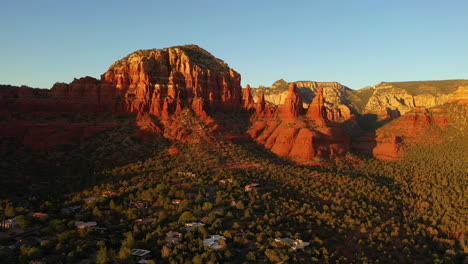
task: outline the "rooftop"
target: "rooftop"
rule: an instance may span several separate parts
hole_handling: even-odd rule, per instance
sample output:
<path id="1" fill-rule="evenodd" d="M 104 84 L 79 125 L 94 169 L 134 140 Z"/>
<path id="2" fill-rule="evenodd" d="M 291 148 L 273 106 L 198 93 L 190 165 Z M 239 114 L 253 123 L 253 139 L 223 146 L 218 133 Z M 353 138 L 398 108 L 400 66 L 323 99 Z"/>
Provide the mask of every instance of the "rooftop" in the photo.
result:
<path id="1" fill-rule="evenodd" d="M 200 226 L 204 226 L 206 224 L 199 222 L 197 223 L 193 222 L 191 223 L 186 223 L 185 225 L 187 230 L 189 231 L 193 228 L 200 227 Z"/>
<path id="2" fill-rule="evenodd" d="M 131 252 L 131 254 L 135 256 L 142 257 L 147 256 L 150 252 L 149 250 L 141 249 L 132 249 Z"/>
<path id="3" fill-rule="evenodd" d="M 92 221 L 90 222 L 77 221 L 76 220 L 75 225 L 77 228 L 81 228 L 92 227 L 97 226 L 97 222 Z"/>
<path id="4" fill-rule="evenodd" d="M 292 250 L 302 249 L 303 248 L 311 244 L 308 242 L 304 242 L 304 241 L 299 239 L 285 238 L 276 238 L 275 241 L 277 242 L 281 242 L 286 243 L 290 245 Z"/>
<path id="5" fill-rule="evenodd" d="M 208 247 L 215 249 L 221 249 L 222 247 L 220 240 L 225 240 L 225 237 L 220 235 L 211 235 L 210 238 L 205 239 L 203 240 L 203 244 Z"/>

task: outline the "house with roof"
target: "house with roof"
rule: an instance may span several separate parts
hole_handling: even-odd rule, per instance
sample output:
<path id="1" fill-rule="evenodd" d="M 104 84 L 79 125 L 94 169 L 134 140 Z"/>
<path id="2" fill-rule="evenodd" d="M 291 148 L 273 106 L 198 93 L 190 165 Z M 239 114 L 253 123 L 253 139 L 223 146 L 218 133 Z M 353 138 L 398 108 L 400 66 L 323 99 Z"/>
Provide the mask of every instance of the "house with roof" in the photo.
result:
<path id="1" fill-rule="evenodd" d="M 170 231 L 166 233 L 166 236 L 165 240 L 167 244 L 179 244 L 182 240 L 182 234 L 179 232 L 174 231 Z"/>
<path id="2" fill-rule="evenodd" d="M 144 219 L 139 218 L 141 219 L 137 219 L 133 222 L 141 224 L 149 224 L 155 221 L 157 219 L 153 218 L 142 218 Z"/>
<path id="3" fill-rule="evenodd" d="M 16 218 L 11 218 L 0 222 L 0 228 L 6 229 L 10 229 L 14 228 L 19 227 L 19 224 Z"/>
<path id="4" fill-rule="evenodd" d="M 172 199 L 172 204 L 179 204 L 184 200 L 179 199 Z"/>
<path id="5" fill-rule="evenodd" d="M 61 213 L 68 215 L 69 215 L 77 211 L 82 207 L 80 206 L 68 206 L 70 207 L 65 207 L 61 209 Z"/>
<path id="6" fill-rule="evenodd" d="M 231 178 L 227 179 L 222 179 L 217 182 L 221 185 L 227 185 L 228 183 L 232 183 L 233 181 L 233 179 Z"/>
<path id="7" fill-rule="evenodd" d="M 183 176 L 196 177 L 196 174 L 195 174 L 191 172 L 178 172 L 178 176 L 179 175 Z"/>
<path id="8" fill-rule="evenodd" d="M 148 208 L 149 207 L 151 203 L 149 201 L 141 200 L 139 201 L 131 201 L 130 204 L 132 206 L 139 209 L 146 208 Z"/>
<path id="9" fill-rule="evenodd" d="M 83 199 L 83 201 L 85 204 L 89 204 L 95 201 L 97 198 L 93 196 L 89 196 L 91 197 L 87 197 Z"/>
<path id="10" fill-rule="evenodd" d="M 256 183 L 252 183 L 248 185 L 247 185 L 244 187 L 245 191 L 245 192 L 249 192 L 257 188 L 260 184 Z"/>
<path id="11" fill-rule="evenodd" d="M 146 263 L 148 262 L 148 258 L 152 257 L 149 250 L 141 249 L 132 249 L 131 252 L 131 256 L 132 254 L 135 258 L 136 262 L 141 264 Z"/>
<path id="12" fill-rule="evenodd" d="M 78 229 L 87 228 L 92 228 L 97 226 L 97 222 L 92 221 L 92 222 L 75 221 L 75 227 L 80 228 Z"/>
<path id="13" fill-rule="evenodd" d="M 205 226 L 205 224 L 200 222 L 197 223 L 193 222 L 191 223 L 186 223 L 185 226 L 187 231 L 189 231 L 193 229 L 193 228 L 202 227 L 200 226 Z"/>
<path id="14" fill-rule="evenodd" d="M 112 191 L 105 190 L 107 191 L 103 191 L 101 194 L 101 196 L 105 197 L 109 197 L 118 196 L 118 194 L 116 192 Z"/>
<path id="15" fill-rule="evenodd" d="M 214 249 L 219 249 L 223 248 L 222 244 L 221 243 L 222 240 L 226 240 L 224 236 L 218 235 L 212 235 L 208 238 L 203 240 L 204 247 L 205 246 Z"/>
<path id="16" fill-rule="evenodd" d="M 48 218 L 48 214 L 40 212 L 35 212 L 31 214 L 32 217 L 40 219 L 44 219 Z"/>
<path id="17" fill-rule="evenodd" d="M 304 241 L 299 239 L 285 238 L 276 238 L 275 241 L 281 243 L 285 243 L 289 245 L 291 249 L 291 250 L 295 250 L 302 249 L 305 247 L 310 245 L 310 242 L 304 242 Z"/>

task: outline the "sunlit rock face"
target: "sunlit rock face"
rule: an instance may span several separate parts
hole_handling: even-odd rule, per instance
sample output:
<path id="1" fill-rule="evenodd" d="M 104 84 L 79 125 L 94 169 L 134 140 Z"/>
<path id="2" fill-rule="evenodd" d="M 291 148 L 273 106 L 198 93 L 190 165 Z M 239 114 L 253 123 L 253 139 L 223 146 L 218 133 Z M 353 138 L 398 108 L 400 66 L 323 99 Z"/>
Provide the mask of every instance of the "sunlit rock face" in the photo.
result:
<path id="1" fill-rule="evenodd" d="M 376 130 L 376 145 L 372 152 L 375 157 L 386 160 L 395 160 L 400 158 L 405 154 L 404 147 L 413 144 L 433 144 L 439 142 L 443 137 L 443 129 L 449 125 L 451 121 L 448 114 L 435 107 L 430 111 L 425 108 L 415 108 L 410 112 L 409 112 L 390 123 Z"/>
<path id="2" fill-rule="evenodd" d="M 288 90 L 288 94 L 283 104 L 275 110 L 275 114 L 266 118 L 257 118 L 247 132 L 251 137 L 274 153 L 281 156 L 286 156 L 297 160 L 303 162 L 317 157 L 326 158 L 343 155 L 349 148 L 349 137 L 335 122 L 327 122 L 327 111 L 324 106 L 323 89 L 318 89 L 317 95 L 314 99 L 306 115 L 302 106 L 302 102 L 295 83 L 290 83 Z M 262 94 L 259 99 L 260 104 L 264 102 L 264 97 Z"/>
<path id="3" fill-rule="evenodd" d="M 240 84 L 240 75 L 232 69 L 225 63 L 199 47 L 194 45 L 189 45 L 158 50 L 150 50 L 138 51 L 114 63 L 102 77 L 102 81 L 115 87 L 114 95 L 122 100 L 123 107 L 126 111 L 139 112 L 148 112 L 158 117 L 165 118 L 170 115 L 185 107 L 192 107 L 198 113 L 204 116 L 211 112 L 220 111 L 232 111 L 241 109 L 242 91 Z"/>

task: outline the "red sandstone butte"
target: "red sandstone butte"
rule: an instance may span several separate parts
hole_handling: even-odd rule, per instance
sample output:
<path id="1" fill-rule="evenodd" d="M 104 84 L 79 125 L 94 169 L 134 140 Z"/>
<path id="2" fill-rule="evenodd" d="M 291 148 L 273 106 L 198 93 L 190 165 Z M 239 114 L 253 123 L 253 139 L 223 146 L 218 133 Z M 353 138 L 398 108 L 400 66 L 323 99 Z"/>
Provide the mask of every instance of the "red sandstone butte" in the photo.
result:
<path id="1" fill-rule="evenodd" d="M 251 89 L 250 85 L 247 85 L 243 92 L 243 107 L 246 109 L 250 109 L 254 107 L 254 102 L 253 97 L 251 93 Z"/>
<path id="2" fill-rule="evenodd" d="M 316 96 L 313 100 L 309 107 L 307 114 L 308 117 L 313 120 L 318 121 L 322 121 L 326 119 L 327 115 L 325 111 L 324 104 L 323 92 L 323 88 L 319 88 Z"/>
<path id="3" fill-rule="evenodd" d="M 281 105 L 278 109 L 279 112 L 278 115 L 280 119 L 294 119 L 296 118 L 303 113 L 302 99 L 301 98 L 297 91 L 297 85 L 294 83 L 290 83 L 289 86 L 288 90 L 288 94 L 283 105 Z"/>
<path id="4" fill-rule="evenodd" d="M 113 64 L 102 78 L 106 83 L 110 83 L 115 89 L 115 95 L 125 100 L 125 110 L 132 112 L 149 112 L 158 117 L 166 118 L 172 114 L 177 113 L 184 106 L 195 108 L 197 114 L 205 115 L 216 111 L 232 111 L 241 109 L 242 90 L 240 84 L 240 75 L 223 62 L 199 47 L 194 45 L 190 45 L 159 50 L 149 50 L 136 52 Z"/>

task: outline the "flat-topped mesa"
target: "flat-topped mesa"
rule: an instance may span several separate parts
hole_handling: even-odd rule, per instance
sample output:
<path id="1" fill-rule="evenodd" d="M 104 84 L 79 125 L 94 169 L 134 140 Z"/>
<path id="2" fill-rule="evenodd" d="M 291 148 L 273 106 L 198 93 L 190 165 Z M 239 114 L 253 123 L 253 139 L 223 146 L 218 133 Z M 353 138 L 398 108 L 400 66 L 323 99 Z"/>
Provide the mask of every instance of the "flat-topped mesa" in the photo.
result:
<path id="1" fill-rule="evenodd" d="M 302 100 L 299 94 L 298 95 L 297 87 L 296 83 L 290 83 L 289 86 L 288 90 L 288 94 L 283 105 L 279 107 L 279 117 L 282 119 L 292 119 L 296 118 L 301 115 L 304 111 L 302 104 Z"/>
<path id="2" fill-rule="evenodd" d="M 251 89 L 250 85 L 247 85 L 245 89 L 243 91 L 243 105 L 245 109 L 249 109 L 253 107 L 254 103 L 253 97 L 251 93 Z"/>
<path id="3" fill-rule="evenodd" d="M 327 118 L 327 114 L 324 105 L 323 88 L 319 88 L 316 96 L 313 100 L 308 109 L 307 115 L 310 119 L 321 122 L 325 121 Z"/>
<path id="4" fill-rule="evenodd" d="M 240 83 L 240 75 L 222 61 L 196 45 L 187 45 L 163 49 L 141 50 L 133 53 L 111 65 L 108 71 L 102 75 L 102 81 L 109 84 L 115 89 L 112 99 L 123 101 L 125 111 L 136 112 L 149 112 L 161 118 L 165 118 L 174 113 L 180 106 L 193 108 L 198 113 L 206 113 L 200 109 L 201 103 L 208 114 L 217 111 L 229 111 L 241 109 L 242 90 Z M 193 102 L 203 100 L 200 102 Z"/>

